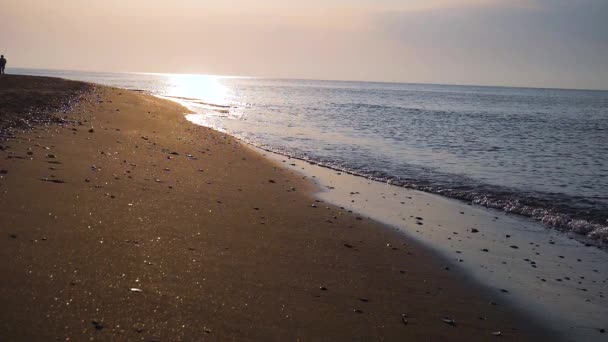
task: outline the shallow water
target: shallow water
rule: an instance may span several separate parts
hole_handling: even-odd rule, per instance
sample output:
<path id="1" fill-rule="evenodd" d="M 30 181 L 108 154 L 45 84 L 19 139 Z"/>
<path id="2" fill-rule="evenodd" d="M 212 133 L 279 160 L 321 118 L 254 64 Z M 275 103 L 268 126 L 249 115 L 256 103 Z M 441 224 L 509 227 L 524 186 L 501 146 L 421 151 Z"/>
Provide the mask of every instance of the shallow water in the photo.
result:
<path id="1" fill-rule="evenodd" d="M 253 144 L 278 152 L 374 179 L 459 199 L 535 218 L 560 229 L 575 232 L 595 240 L 608 242 L 608 91 L 598 91 L 351 82 L 264 79 L 187 75 L 93 73 L 66 71 L 18 70 L 23 73 L 64 77 L 147 91 L 178 100 L 198 114 L 188 116 L 191 121 L 227 132 Z"/>

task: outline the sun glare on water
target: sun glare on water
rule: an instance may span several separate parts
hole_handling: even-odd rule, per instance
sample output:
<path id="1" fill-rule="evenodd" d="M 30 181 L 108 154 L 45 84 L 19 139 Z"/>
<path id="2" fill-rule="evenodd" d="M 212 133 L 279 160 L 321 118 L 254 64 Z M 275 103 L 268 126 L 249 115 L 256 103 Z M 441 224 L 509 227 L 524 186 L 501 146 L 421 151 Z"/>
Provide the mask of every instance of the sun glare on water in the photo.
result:
<path id="1" fill-rule="evenodd" d="M 220 82 L 221 76 L 190 74 L 172 74 L 166 75 L 169 79 L 167 93 L 168 96 L 201 101 L 207 104 L 218 105 L 229 105 L 229 89 Z"/>
<path id="2" fill-rule="evenodd" d="M 219 130 L 223 130 L 222 122 L 223 118 L 227 117 L 232 108 L 231 102 L 233 101 L 231 89 L 221 82 L 227 77 L 222 76 L 191 74 L 162 74 L 167 77 L 164 95 L 171 99 L 180 103 L 194 112 L 186 115 L 186 119 L 196 124 L 213 128 Z"/>

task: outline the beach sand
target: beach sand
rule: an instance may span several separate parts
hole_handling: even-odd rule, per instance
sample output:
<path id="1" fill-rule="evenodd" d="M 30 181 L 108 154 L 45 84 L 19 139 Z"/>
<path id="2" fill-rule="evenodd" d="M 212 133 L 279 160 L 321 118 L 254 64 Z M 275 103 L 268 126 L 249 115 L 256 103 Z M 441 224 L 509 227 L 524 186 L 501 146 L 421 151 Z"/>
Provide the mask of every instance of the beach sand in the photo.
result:
<path id="1" fill-rule="evenodd" d="M 450 270 L 449 263 L 390 228 L 313 198 L 314 184 L 226 135 L 188 122 L 184 117 L 186 109 L 172 102 L 132 91 L 62 81 L 6 75 L 0 81 L 0 114 L 6 116 L 6 99 L 20 93 L 20 102 L 10 108 L 13 116 L 35 96 L 51 92 L 66 99 L 92 87 L 70 110 L 56 112 L 56 118 L 0 142 L 0 341 L 69 339 L 128 340 L 459 340 L 466 341 L 495 339 L 494 332 L 513 340 L 549 339 L 549 333 L 512 308 L 496 289 L 484 289 L 463 274 Z"/>

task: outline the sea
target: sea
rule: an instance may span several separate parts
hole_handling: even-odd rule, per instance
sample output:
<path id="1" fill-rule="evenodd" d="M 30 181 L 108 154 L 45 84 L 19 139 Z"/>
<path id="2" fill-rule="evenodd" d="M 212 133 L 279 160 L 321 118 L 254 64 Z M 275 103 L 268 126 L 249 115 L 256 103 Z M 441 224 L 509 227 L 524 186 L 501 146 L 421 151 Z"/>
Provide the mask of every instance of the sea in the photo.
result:
<path id="1" fill-rule="evenodd" d="M 114 73 L 50 70 L 19 69 L 14 73 L 75 79 L 146 92 L 182 103 L 194 113 L 186 116 L 194 123 L 222 131 L 264 149 L 377 181 L 428 192 L 532 218 L 552 228 L 604 245 L 608 244 L 608 91 L 395 83 L 278 79 L 187 74 Z"/>

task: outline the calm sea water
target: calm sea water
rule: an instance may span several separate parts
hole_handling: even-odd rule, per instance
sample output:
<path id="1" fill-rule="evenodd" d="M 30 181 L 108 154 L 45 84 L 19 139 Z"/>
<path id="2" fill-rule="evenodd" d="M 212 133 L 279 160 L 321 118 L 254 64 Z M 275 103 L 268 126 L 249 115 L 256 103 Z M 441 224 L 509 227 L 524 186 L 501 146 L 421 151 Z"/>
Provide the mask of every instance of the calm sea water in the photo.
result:
<path id="1" fill-rule="evenodd" d="M 196 113 L 188 117 L 191 121 L 223 131 L 261 147 L 381 181 L 439 194 L 532 217 L 554 227 L 586 235 L 594 239 L 608 241 L 608 91 L 596 91 L 352 82 L 260 79 L 191 75 L 127 74 L 37 70 L 16 70 L 20 73 L 53 76 L 89 81 L 126 88 L 144 90 L 180 101 Z"/>

